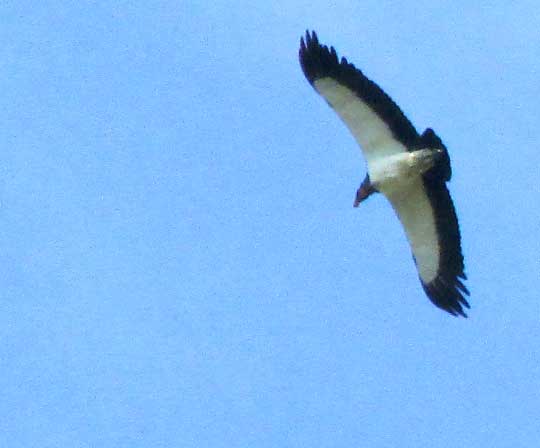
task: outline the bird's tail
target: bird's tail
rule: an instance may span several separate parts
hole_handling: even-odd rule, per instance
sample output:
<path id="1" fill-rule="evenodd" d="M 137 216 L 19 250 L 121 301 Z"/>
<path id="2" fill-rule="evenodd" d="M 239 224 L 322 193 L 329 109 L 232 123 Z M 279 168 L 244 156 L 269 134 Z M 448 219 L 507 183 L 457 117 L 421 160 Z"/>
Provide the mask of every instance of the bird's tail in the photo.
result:
<path id="1" fill-rule="evenodd" d="M 443 179 L 445 181 L 449 181 L 451 177 L 451 168 L 449 155 L 446 147 L 438 136 L 431 128 L 427 128 L 420 137 L 419 144 L 419 148 L 426 148 L 442 150 L 437 157 L 436 156 L 434 166 L 426 174 L 426 176 L 432 176 L 436 178 Z"/>

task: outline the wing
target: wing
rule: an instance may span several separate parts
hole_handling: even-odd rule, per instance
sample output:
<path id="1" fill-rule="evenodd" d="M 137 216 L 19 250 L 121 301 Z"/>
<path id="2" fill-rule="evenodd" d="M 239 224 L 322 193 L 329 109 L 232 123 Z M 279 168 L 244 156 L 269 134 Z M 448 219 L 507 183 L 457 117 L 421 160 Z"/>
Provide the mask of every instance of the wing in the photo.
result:
<path id="1" fill-rule="evenodd" d="M 463 307 L 470 308 L 466 298 L 469 292 L 462 282 L 466 277 L 461 249 L 459 228 L 455 210 L 444 180 L 430 175 L 426 175 L 417 178 L 408 188 L 388 197 L 397 215 L 403 226 L 412 250 L 413 255 L 422 285 L 427 295 L 436 306 L 454 315 L 461 315 L 466 317 Z"/>
<path id="2" fill-rule="evenodd" d="M 435 305 L 453 314 L 459 314 L 466 317 L 462 307 L 470 307 L 465 297 L 471 294 L 462 282 L 467 279 L 464 269 L 464 260 L 461 247 L 461 239 L 458 221 L 453 202 L 443 179 L 430 177 L 429 174 L 423 176 L 423 184 L 433 211 L 435 223 L 437 230 L 439 250 L 439 260 L 437 276 L 430 281 L 421 281 L 425 292 Z"/>
<path id="3" fill-rule="evenodd" d="M 324 97 L 329 104 L 345 123 L 361 147 L 369 166 L 375 159 L 407 151 L 414 146 L 419 137 L 418 133 L 400 109 L 387 94 L 352 64 L 342 57 L 339 62 L 335 49 L 319 44 L 316 32 L 306 32 L 305 41 L 302 37 L 300 44 L 299 59 L 305 76 L 319 94 Z"/>

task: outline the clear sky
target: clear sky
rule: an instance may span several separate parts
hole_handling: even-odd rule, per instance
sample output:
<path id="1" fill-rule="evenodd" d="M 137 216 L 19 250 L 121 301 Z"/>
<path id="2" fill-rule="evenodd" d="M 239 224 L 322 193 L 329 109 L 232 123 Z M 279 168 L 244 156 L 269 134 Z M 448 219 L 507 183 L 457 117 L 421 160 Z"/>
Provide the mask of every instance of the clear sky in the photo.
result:
<path id="1" fill-rule="evenodd" d="M 11 447 L 466 447 L 532 447 L 540 440 L 540 213 L 538 180 L 540 173 L 540 10 L 536 1 L 506 2 L 396 2 L 392 0 L 282 2 L 122 1 L 113 2 L 17 0 L 0 5 L 0 129 L 3 143 L 0 167 L 0 260 L 0 446 Z M 454 318 L 431 305 L 421 288 L 404 234 L 387 201 L 373 196 L 357 210 L 352 207 L 355 192 L 365 173 L 364 159 L 344 125 L 304 79 L 297 60 L 299 38 L 306 28 L 317 30 L 322 43 L 332 44 L 387 91 L 419 130 L 432 126 L 450 150 L 454 175 L 450 188 L 459 214 L 472 306 L 468 319 Z"/>

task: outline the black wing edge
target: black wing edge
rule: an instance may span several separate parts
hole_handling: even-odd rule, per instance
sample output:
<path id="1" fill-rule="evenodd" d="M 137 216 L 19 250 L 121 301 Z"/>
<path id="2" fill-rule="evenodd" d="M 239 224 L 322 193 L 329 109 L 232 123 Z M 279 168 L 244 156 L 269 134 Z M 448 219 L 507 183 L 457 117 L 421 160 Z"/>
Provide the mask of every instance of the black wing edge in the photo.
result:
<path id="1" fill-rule="evenodd" d="M 431 301 L 438 307 L 455 316 L 468 317 L 462 308 L 471 308 L 465 297 L 471 294 L 463 282 L 467 277 L 464 271 L 464 261 L 461 248 L 461 239 L 458 221 L 454 205 L 445 183 L 450 177 L 451 173 L 449 157 L 445 147 L 432 130 L 428 130 L 439 142 L 440 148 L 444 149 L 443 157 L 436 166 L 423 175 L 423 183 L 429 199 L 434 211 L 441 256 L 437 278 L 428 284 L 422 283 L 423 288 Z"/>
<path id="2" fill-rule="evenodd" d="M 401 110 L 387 94 L 375 83 L 369 79 L 358 69 L 344 57 L 339 60 L 335 49 L 319 43 L 316 31 L 306 31 L 305 40 L 303 36 L 300 41 L 299 60 L 305 76 L 312 86 L 317 79 L 331 77 L 351 90 L 363 101 L 387 124 L 395 138 L 408 148 L 412 148 L 418 140 L 419 136 L 415 128 Z"/>

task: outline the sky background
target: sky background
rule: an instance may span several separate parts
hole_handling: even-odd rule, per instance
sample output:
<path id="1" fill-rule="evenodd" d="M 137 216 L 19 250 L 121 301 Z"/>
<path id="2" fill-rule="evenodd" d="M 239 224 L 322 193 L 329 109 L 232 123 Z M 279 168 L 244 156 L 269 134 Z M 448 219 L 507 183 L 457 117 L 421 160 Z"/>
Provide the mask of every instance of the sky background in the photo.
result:
<path id="1" fill-rule="evenodd" d="M 11 447 L 457 447 L 532 447 L 540 440 L 540 212 L 538 179 L 540 174 L 540 9 L 536 1 L 454 2 L 397 2 L 393 0 L 264 2 L 140 1 L 16 1 L 0 5 L 0 133 L 2 140 L 0 171 L 0 446 Z M 334 46 L 386 90 L 420 131 L 431 125 L 450 150 L 454 174 L 450 187 L 460 219 L 471 306 L 468 319 L 455 318 L 432 306 L 421 288 L 404 234 L 387 201 L 375 196 L 355 210 L 351 203 L 365 172 L 364 159 L 344 125 L 304 79 L 297 60 L 299 38 L 306 28 L 317 30 L 321 41 Z"/>

